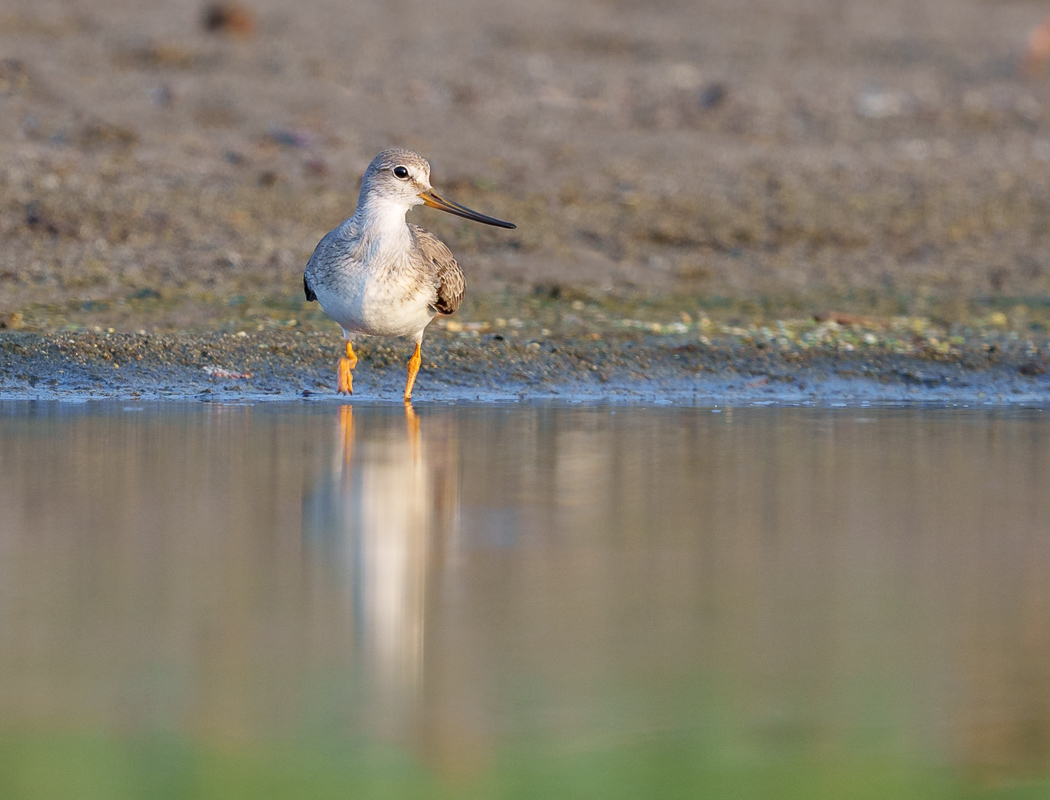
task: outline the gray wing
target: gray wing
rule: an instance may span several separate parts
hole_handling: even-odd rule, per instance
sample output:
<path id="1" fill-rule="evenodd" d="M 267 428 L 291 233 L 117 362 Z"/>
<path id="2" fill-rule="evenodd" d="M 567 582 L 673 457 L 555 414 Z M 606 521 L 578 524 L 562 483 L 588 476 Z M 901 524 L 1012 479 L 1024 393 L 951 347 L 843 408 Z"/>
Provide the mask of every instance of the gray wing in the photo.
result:
<path id="1" fill-rule="evenodd" d="M 330 286 L 336 280 L 344 264 L 349 260 L 353 260 L 357 254 L 355 244 L 356 229 L 352 226 L 352 218 L 326 234 L 317 245 L 304 270 L 304 290 L 308 301 L 313 301 L 316 297 L 316 292 L 319 287 Z"/>
<path id="2" fill-rule="evenodd" d="M 449 249 L 431 233 L 411 223 L 409 227 L 413 234 L 418 251 L 423 255 L 434 277 L 437 296 L 433 306 L 437 312 L 447 315 L 454 313 L 461 304 L 465 293 L 465 280 L 462 270 Z"/>

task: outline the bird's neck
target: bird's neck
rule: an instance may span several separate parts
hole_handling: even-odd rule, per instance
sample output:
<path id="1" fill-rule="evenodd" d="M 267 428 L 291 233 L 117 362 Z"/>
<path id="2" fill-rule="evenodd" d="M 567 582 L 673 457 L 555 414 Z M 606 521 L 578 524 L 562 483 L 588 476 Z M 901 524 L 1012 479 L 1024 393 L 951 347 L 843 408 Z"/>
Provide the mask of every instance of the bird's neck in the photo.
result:
<path id="1" fill-rule="evenodd" d="M 393 248 L 402 248 L 412 238 L 406 220 L 407 208 L 401 204 L 379 201 L 359 203 L 352 221 L 359 237 L 371 247 L 380 249 Z"/>

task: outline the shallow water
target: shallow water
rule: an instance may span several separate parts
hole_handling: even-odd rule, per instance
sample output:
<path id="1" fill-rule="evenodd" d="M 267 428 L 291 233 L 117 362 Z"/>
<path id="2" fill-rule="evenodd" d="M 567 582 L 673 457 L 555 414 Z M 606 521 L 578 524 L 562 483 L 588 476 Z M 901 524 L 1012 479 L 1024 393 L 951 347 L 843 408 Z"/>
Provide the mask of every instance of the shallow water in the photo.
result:
<path id="1" fill-rule="evenodd" d="M 0 796 L 5 798 L 236 797 L 1046 797 L 1050 785 L 1050 411 L 1012 410 L 422 406 L 410 417 L 397 406 L 32 404 L 0 404 Z"/>

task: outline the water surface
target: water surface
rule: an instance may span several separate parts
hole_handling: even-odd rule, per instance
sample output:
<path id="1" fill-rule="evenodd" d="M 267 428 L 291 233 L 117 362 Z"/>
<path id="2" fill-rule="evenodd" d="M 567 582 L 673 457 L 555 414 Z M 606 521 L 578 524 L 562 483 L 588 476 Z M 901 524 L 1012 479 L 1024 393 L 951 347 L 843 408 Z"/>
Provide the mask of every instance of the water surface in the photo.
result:
<path id="1" fill-rule="evenodd" d="M 0 406 L 0 792 L 4 798 L 239 797 L 1045 797 L 1050 788 L 1050 420 L 1046 410 L 608 408 L 540 406 L 422 406 L 411 416 L 397 406 L 9 404 Z"/>

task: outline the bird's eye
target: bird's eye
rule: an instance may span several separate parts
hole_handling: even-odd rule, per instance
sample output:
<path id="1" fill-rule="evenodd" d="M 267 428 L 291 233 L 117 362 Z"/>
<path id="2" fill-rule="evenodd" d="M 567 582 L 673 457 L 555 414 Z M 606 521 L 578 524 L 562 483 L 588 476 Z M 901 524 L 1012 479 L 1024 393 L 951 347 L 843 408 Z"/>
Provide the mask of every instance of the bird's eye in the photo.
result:
<path id="1" fill-rule="evenodd" d="M 409 177 L 409 171 L 405 166 L 399 165 L 394 167 L 392 171 L 395 177 L 404 180 Z"/>

